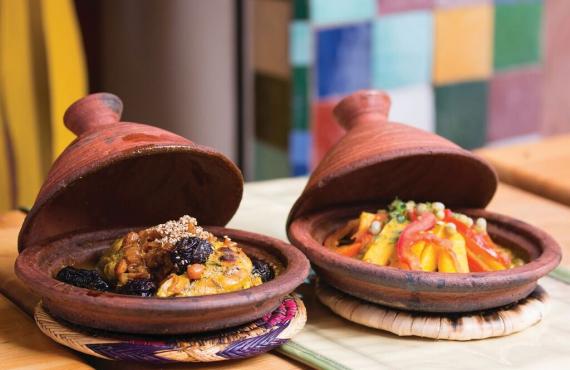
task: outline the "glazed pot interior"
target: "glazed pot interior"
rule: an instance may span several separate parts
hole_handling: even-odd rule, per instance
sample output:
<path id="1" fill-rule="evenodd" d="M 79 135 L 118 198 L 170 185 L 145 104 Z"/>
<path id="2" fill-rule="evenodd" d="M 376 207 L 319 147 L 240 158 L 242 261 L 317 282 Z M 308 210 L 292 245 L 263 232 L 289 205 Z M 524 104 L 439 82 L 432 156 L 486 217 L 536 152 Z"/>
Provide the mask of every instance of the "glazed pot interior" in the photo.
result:
<path id="1" fill-rule="evenodd" d="M 451 273 L 413 271 L 407 271 L 391 267 L 379 266 L 356 259 L 342 256 L 324 247 L 323 242 L 326 237 L 349 220 L 357 217 L 363 211 L 375 211 L 386 206 L 385 204 L 368 203 L 360 205 L 351 205 L 317 212 L 295 219 L 288 228 L 289 239 L 308 256 L 312 263 L 323 269 L 334 271 L 339 275 L 351 273 L 355 277 L 374 283 L 396 287 L 401 287 L 406 279 L 414 279 L 414 286 L 408 288 L 415 290 L 438 290 L 437 285 L 441 278 L 445 278 L 446 290 L 459 291 L 474 287 L 485 290 L 493 290 L 508 283 L 521 284 L 535 281 L 555 268 L 561 259 L 561 251 L 559 246 L 549 235 L 534 227 L 510 217 L 478 209 L 457 209 L 456 211 L 464 213 L 472 217 L 484 217 L 487 221 L 489 234 L 497 244 L 510 249 L 525 261 L 524 265 L 508 270 L 489 272 Z"/>
<path id="2" fill-rule="evenodd" d="M 138 228 L 119 230 L 109 235 L 105 235 L 105 239 L 91 240 L 85 243 L 71 243 L 62 247 L 56 243 L 51 243 L 44 246 L 45 250 L 42 254 L 42 258 L 38 260 L 38 267 L 49 276 L 54 279 L 61 268 L 68 266 L 72 266 L 77 268 L 94 269 L 99 259 L 117 238 L 124 236 L 128 232 L 134 230 L 140 230 L 145 228 Z M 264 248 L 251 244 L 242 242 L 238 244 L 248 256 L 265 261 L 275 268 L 280 271 L 287 267 L 287 259 L 278 251 L 271 253 L 267 252 Z M 218 237 L 223 237 L 223 235 L 215 235 Z"/>
<path id="3" fill-rule="evenodd" d="M 94 269 L 100 257 L 112 244 L 116 239 L 123 236 L 130 231 L 144 229 L 144 227 L 136 228 L 122 229 L 104 233 L 98 238 L 86 240 L 81 240 L 77 242 L 64 244 L 56 243 L 50 243 L 42 247 L 44 249 L 41 254 L 41 258 L 37 259 L 38 267 L 47 277 L 55 280 L 55 276 L 64 266 L 72 266 L 78 268 Z M 270 253 L 262 247 L 252 244 L 242 242 L 238 244 L 248 256 L 263 260 L 279 271 L 284 270 L 287 266 L 287 259 L 277 250 Z M 98 292 L 94 291 L 93 293 L 99 295 L 116 294 L 111 292 Z M 145 297 L 145 299 L 164 299 L 155 297 Z M 223 235 L 218 233 L 217 237 L 223 237 Z"/>
<path id="4" fill-rule="evenodd" d="M 526 263 L 537 258 L 542 254 L 542 250 L 538 244 L 534 243 L 529 239 L 513 233 L 507 232 L 498 224 L 494 224 L 492 218 L 488 225 L 488 232 L 492 239 L 495 243 L 510 250 L 518 257 L 522 258 Z M 357 209 L 353 207 L 331 214 L 330 217 L 320 218 L 311 230 L 312 238 L 318 243 L 322 245 L 326 237 L 345 225 L 350 220 L 358 218 L 360 213 L 364 211 L 374 213 L 379 209 L 386 209 L 388 205 L 380 204 L 372 208 L 370 205 Z M 456 211 L 466 214 L 471 217 L 482 217 L 477 210 L 461 209 Z"/>

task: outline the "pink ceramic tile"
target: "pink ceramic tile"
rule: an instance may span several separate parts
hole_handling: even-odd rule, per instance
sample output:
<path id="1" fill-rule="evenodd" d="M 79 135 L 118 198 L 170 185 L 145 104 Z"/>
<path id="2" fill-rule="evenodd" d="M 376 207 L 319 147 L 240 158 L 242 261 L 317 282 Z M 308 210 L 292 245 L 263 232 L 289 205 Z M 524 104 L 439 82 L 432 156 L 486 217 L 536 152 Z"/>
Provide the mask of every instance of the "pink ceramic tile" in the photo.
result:
<path id="1" fill-rule="evenodd" d="M 542 133 L 549 134 L 570 132 L 570 49 L 569 45 L 570 35 L 570 23 L 567 18 L 570 13 L 570 1 L 546 0 L 545 5 L 544 55 L 543 80 L 543 112 Z"/>
<path id="2" fill-rule="evenodd" d="M 535 67 L 499 73 L 490 80 L 489 97 L 489 112 L 487 132 L 487 140 L 492 141 L 538 132 L 540 126 L 541 106 L 541 72 L 539 68 Z"/>
<path id="3" fill-rule="evenodd" d="M 487 3 L 488 4 L 492 3 L 492 0 L 435 0 L 435 4 L 433 4 L 437 7 L 442 7 L 446 8 L 451 7 L 465 6 L 467 5 Z"/>
<path id="4" fill-rule="evenodd" d="M 344 135 L 345 131 L 336 121 L 333 116 L 332 111 L 338 100 L 331 99 L 326 101 L 316 101 L 312 103 L 312 112 L 313 122 L 312 127 L 313 137 L 312 168 L 315 168 L 324 156 L 327 151 Z"/>
<path id="5" fill-rule="evenodd" d="M 378 10 L 381 15 L 398 12 L 405 11 L 423 9 L 431 9 L 435 0 L 378 0 Z"/>

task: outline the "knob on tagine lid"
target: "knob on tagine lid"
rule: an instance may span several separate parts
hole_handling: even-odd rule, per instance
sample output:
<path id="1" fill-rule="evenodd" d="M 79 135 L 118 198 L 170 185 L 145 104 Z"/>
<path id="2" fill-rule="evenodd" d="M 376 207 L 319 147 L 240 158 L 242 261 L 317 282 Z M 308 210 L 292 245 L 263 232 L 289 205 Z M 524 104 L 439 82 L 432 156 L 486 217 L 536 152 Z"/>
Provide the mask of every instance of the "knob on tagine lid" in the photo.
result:
<path id="1" fill-rule="evenodd" d="M 348 132 L 331 148 L 312 174 L 303 192 L 290 211 L 287 225 L 297 218 L 314 212 L 332 208 L 352 205 L 389 203 L 396 197 L 406 200 L 425 201 L 440 201 L 451 207 L 468 208 L 483 208 L 490 202 L 497 188 L 497 176 L 491 166 L 481 158 L 440 136 L 401 123 L 387 122 L 391 99 L 383 91 L 367 90 L 357 92 L 341 100 L 334 109 L 335 118 Z"/>
<path id="2" fill-rule="evenodd" d="M 106 93 L 96 93 L 80 99 L 69 107 L 64 117 L 64 124 L 78 136 L 65 150 L 53 164 L 30 212 L 27 216 L 20 233 L 18 245 L 20 251 L 31 245 L 53 241 L 74 233 L 126 227 L 138 227 L 158 224 L 188 214 L 197 218 L 202 225 L 225 225 L 235 213 L 241 200 L 243 189 L 243 179 L 241 173 L 234 163 L 220 153 L 210 148 L 196 144 L 182 137 L 156 127 L 136 123 L 120 122 L 123 104 L 117 96 Z"/>

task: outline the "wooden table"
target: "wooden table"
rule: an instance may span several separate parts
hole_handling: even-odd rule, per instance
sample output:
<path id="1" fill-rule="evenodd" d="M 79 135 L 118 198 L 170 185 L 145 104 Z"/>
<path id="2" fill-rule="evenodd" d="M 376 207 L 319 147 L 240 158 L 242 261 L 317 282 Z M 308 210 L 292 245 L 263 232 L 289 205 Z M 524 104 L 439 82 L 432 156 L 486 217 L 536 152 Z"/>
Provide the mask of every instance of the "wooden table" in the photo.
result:
<path id="1" fill-rule="evenodd" d="M 489 161 L 496 169 L 501 181 L 525 190 L 570 206 L 570 134 L 551 137 L 534 143 L 481 149 L 476 152 Z"/>
<path id="2" fill-rule="evenodd" d="M 25 315 L 6 299 L 0 296 L 0 367 L 6 369 L 20 367 L 54 369 L 95 367 L 109 369 L 141 368 L 140 365 L 103 361 L 85 357 L 59 346 L 42 335 L 29 317 Z M 229 226 L 233 227 L 247 229 L 285 239 L 284 223 L 289 209 L 302 190 L 306 179 L 285 179 L 267 182 L 247 184 L 242 205 Z M 562 244 L 565 254 L 563 265 L 570 266 L 570 208 L 525 192 L 507 185 L 501 185 L 489 209 L 498 212 L 511 215 L 531 223 L 547 231 Z M 17 254 L 15 239 L 24 216 L 16 211 L 0 216 L 0 292 L 19 306 L 25 312 L 29 314 L 37 301 L 37 297 L 27 293 L 25 288 L 13 274 L 13 264 Z M 246 360 L 214 364 L 205 367 L 213 369 L 303 369 L 303 365 L 276 354 L 270 353 Z M 198 368 L 198 366 L 181 364 L 175 368 Z M 304 292 L 306 300 L 314 300 L 310 292 Z M 323 310 L 322 315 L 332 315 L 329 311 Z M 263 219 L 260 219 L 260 209 L 263 209 Z"/>

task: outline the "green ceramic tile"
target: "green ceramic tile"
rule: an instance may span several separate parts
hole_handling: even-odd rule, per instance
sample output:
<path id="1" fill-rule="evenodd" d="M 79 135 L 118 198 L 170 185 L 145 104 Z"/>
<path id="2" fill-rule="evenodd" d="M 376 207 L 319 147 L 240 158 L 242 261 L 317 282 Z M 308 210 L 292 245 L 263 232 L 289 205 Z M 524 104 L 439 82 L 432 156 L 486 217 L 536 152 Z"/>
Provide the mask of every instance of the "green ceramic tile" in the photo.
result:
<path id="1" fill-rule="evenodd" d="M 470 149 L 482 146 L 485 142 L 486 134 L 486 126 L 487 104 L 488 87 L 486 81 L 481 81 L 435 87 L 435 93 L 436 115 L 436 129 L 437 133 L 453 141 L 464 148 Z"/>
<path id="2" fill-rule="evenodd" d="M 291 107 L 290 100 L 291 92 L 290 81 L 287 79 L 279 78 L 261 73 L 255 73 L 255 133 L 257 138 L 278 148 L 286 150 L 288 146 L 288 135 L 290 130 L 291 114 Z"/>
<path id="3" fill-rule="evenodd" d="M 294 0 L 293 7 L 293 18 L 298 20 L 301 19 L 309 19 L 309 0 Z"/>
<path id="4" fill-rule="evenodd" d="M 504 69 L 509 67 L 536 63 L 540 61 L 541 53 L 541 22 L 543 5 L 540 3 L 526 2 L 510 4 L 497 4 L 495 11 L 495 24 L 494 63 L 495 69 Z"/>
<path id="5" fill-rule="evenodd" d="M 255 140 L 254 148 L 255 150 L 255 175 L 254 173 L 255 180 L 263 180 L 282 177 L 286 177 L 290 176 L 290 172 L 287 152 L 270 144 L 266 143 L 261 140 Z"/>
<path id="6" fill-rule="evenodd" d="M 307 130 L 309 127 L 309 118 L 310 94 L 309 90 L 310 72 L 309 68 L 305 67 L 296 67 L 292 69 L 293 81 L 292 110 L 292 126 L 296 129 Z"/>

